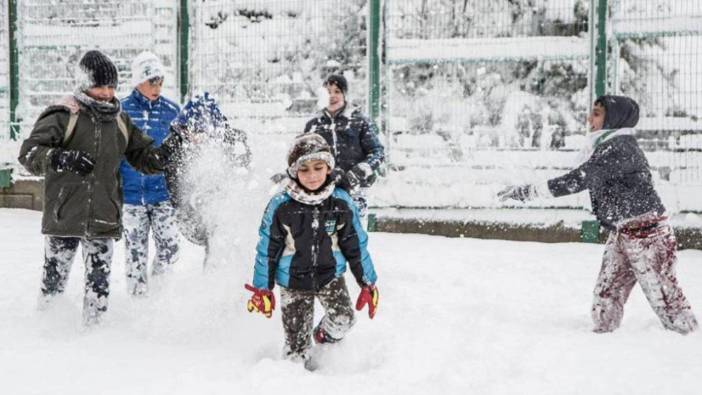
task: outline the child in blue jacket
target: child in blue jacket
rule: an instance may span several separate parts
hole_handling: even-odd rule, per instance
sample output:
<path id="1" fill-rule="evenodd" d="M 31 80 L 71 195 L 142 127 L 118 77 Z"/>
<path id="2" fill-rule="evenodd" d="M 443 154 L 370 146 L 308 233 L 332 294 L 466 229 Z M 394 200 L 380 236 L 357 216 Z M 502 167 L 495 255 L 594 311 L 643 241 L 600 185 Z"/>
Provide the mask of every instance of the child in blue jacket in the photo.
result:
<path id="1" fill-rule="evenodd" d="M 288 174 L 290 178 L 285 190 L 273 197 L 266 208 L 259 231 L 260 235 L 254 269 L 253 287 L 247 284 L 246 288 L 254 293 L 248 303 L 248 311 L 257 311 L 270 318 L 275 305 L 273 290 L 275 283 L 279 284 L 282 303 L 282 317 L 285 334 L 285 357 L 296 361 L 303 360 L 307 369 L 313 368 L 309 353 L 312 335 L 316 343 L 332 343 L 340 341 L 355 323 L 351 302 L 343 275 L 348 262 L 352 273 L 361 290 L 356 306 L 358 310 L 368 303 L 370 319 L 375 315 L 379 294 L 375 284 L 377 278 L 371 258 L 367 250 L 367 235 L 361 226 L 357 207 L 347 192 L 337 187 L 330 176 L 335 160 L 328 143 L 318 134 L 309 133 L 298 136 L 288 155 Z M 315 298 L 319 299 L 326 313 L 313 331 L 313 311 Z"/>

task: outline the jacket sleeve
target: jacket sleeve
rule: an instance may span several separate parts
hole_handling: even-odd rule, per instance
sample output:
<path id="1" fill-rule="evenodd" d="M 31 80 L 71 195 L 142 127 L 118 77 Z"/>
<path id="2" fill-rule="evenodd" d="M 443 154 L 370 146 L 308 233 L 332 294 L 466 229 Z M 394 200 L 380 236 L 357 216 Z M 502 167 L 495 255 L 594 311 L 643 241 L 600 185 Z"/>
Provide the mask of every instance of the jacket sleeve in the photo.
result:
<path id="1" fill-rule="evenodd" d="M 341 223 L 337 224 L 338 245 L 342 253 L 348 262 L 352 273 L 360 287 L 376 283 L 377 277 L 371 257 L 367 249 L 368 237 L 360 222 L 360 218 L 356 207 L 347 192 L 341 191 L 338 196 L 341 198 L 347 207 L 342 212 Z"/>
<path id="2" fill-rule="evenodd" d="M 129 140 L 125 152 L 125 158 L 134 168 L 146 174 L 153 174 L 160 173 L 165 168 L 167 161 L 163 146 L 155 148 L 153 139 L 139 130 L 133 123 L 128 115 L 122 113 L 121 115 L 127 126 L 129 136 Z"/>
<path id="3" fill-rule="evenodd" d="M 49 154 L 52 149 L 61 147 L 69 117 L 68 111 L 56 110 L 49 112 L 45 112 L 37 121 L 29 137 L 24 140 L 21 146 L 18 160 L 31 174 L 39 176 L 44 174 L 49 163 Z"/>
<path id="4" fill-rule="evenodd" d="M 629 171 L 625 158 L 622 159 L 615 144 L 608 144 L 599 149 L 584 163 L 577 168 L 562 176 L 548 180 L 547 184 L 552 196 L 557 197 L 577 193 L 589 188 L 593 185 L 601 184 L 605 180 L 617 176 L 623 172 Z"/>
<path id="5" fill-rule="evenodd" d="M 260 289 L 273 289 L 275 284 L 275 274 L 279 260 L 284 248 L 285 234 L 277 212 L 281 202 L 282 197 L 278 195 L 269 202 L 265 212 L 259 230 L 259 241 L 256 248 L 256 255 L 254 269 L 253 286 Z"/>
<path id="6" fill-rule="evenodd" d="M 318 118 L 313 118 L 306 123 L 303 133 L 307 133 L 312 131 L 313 128 L 316 124 L 316 119 Z"/>
<path id="7" fill-rule="evenodd" d="M 378 137 L 378 129 L 374 122 L 364 116 L 360 133 L 360 141 L 363 151 L 366 156 L 366 162 L 373 170 L 377 170 L 380 165 L 384 162 L 384 148 Z"/>

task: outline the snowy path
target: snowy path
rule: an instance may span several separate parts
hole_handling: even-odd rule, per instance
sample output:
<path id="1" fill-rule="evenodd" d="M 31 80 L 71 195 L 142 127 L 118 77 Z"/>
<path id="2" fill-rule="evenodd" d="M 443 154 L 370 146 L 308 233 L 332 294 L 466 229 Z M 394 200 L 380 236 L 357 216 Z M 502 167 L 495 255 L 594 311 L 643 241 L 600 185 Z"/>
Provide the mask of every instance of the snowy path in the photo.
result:
<path id="1" fill-rule="evenodd" d="M 84 332 L 80 326 L 82 263 L 75 262 L 66 296 L 50 312 L 35 311 L 42 257 L 42 238 L 39 234 L 40 213 L 5 209 L 0 210 L 0 241 L 2 245 L 0 309 L 0 394 L 15 394 L 362 394 L 699 394 L 702 381 L 702 333 L 685 337 L 663 330 L 638 288 L 632 293 L 622 328 L 614 334 L 597 335 L 590 332 L 589 305 L 602 247 L 597 245 L 524 243 L 375 233 L 371 235 L 371 249 L 380 277 L 381 303 L 377 318 L 371 322 L 364 312 L 346 341 L 324 352 L 322 368 L 314 374 L 281 359 L 282 331 L 279 309 L 271 320 L 245 312 L 243 283 L 250 280 L 251 262 L 221 267 L 212 273 L 202 273 L 200 249 L 188 245 L 179 265 L 149 298 L 133 300 L 126 296 L 123 268 L 123 243 L 117 243 L 109 314 L 103 326 Z M 682 251 L 678 271 L 681 283 L 698 315 L 702 314 L 702 251 Z M 243 255 L 252 256 L 254 246 L 247 246 Z M 351 289 L 354 301 L 358 290 L 354 284 Z"/>

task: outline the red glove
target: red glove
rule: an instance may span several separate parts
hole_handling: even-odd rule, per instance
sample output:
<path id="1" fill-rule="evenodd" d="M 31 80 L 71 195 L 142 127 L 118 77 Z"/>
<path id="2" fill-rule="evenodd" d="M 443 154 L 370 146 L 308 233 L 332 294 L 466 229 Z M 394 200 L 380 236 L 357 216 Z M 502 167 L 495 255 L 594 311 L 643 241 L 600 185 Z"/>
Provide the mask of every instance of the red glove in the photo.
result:
<path id="1" fill-rule="evenodd" d="M 356 310 L 361 311 L 366 303 L 368 306 L 369 319 L 373 319 L 374 318 L 377 308 L 379 300 L 379 293 L 378 288 L 374 285 L 367 285 L 362 288 L 356 303 Z"/>
<path id="2" fill-rule="evenodd" d="M 273 310 L 275 309 L 275 297 L 272 291 L 267 289 L 258 289 L 248 284 L 244 284 L 246 289 L 253 292 L 253 296 L 247 301 L 247 310 L 250 312 L 259 312 L 268 318 L 271 318 Z"/>

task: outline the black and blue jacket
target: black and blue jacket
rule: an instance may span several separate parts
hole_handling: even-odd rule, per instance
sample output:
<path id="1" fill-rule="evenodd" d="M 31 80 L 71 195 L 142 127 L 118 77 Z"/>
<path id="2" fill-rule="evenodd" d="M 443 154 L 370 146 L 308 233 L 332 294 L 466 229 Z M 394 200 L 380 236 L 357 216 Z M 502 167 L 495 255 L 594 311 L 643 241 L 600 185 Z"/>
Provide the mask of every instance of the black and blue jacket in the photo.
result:
<path id="1" fill-rule="evenodd" d="M 307 122 L 304 133 L 313 132 L 322 136 L 330 146 L 334 155 L 337 167 L 345 171 L 349 170 L 358 163 L 367 162 L 373 171 L 377 170 L 384 160 L 384 149 L 378 137 L 378 129 L 374 123 L 357 109 L 352 109 L 347 106 L 333 116 L 325 109 L 316 117 Z M 362 180 L 361 186 L 368 186 L 370 180 Z"/>
<path id="2" fill-rule="evenodd" d="M 135 89 L 132 93 L 121 101 L 123 112 L 127 113 L 135 125 L 145 134 L 154 139 L 154 146 L 160 146 L 168 134 L 171 121 L 176 118 L 180 110 L 177 104 L 161 96 L 156 101 L 151 101 Z M 120 172 L 122 176 L 124 203 L 135 205 L 156 204 L 170 199 L 164 175 L 160 174 L 154 175 L 146 175 L 135 170 L 126 160 L 122 160 L 120 167 Z"/>
<path id="3" fill-rule="evenodd" d="M 647 160 L 633 135 L 619 135 L 603 142 L 597 146 L 588 160 L 577 168 L 566 174 L 548 181 L 548 188 L 551 194 L 556 197 L 576 193 L 588 188 L 590 195 L 592 209 L 599 222 L 607 229 L 614 230 L 618 222 L 649 212 L 654 212 L 663 215 L 665 209 L 654 187 L 652 177 Z M 618 129 L 634 127 L 638 121 L 638 104 L 629 98 L 620 96 L 602 96 L 596 101 L 605 107 L 606 111 L 603 129 L 608 129 L 614 132 Z"/>
<path id="4" fill-rule="evenodd" d="M 357 282 L 361 286 L 375 283 L 377 278 L 371 258 L 367 250 L 367 234 L 360 224 L 358 211 L 349 194 L 337 187 L 328 198 L 315 205 L 305 204 L 295 200 L 287 192 L 282 192 L 273 197 L 266 208 L 259 231 L 260 239 L 257 246 L 253 283 L 254 287 L 262 289 L 273 289 L 275 283 L 287 288 L 318 291 L 335 278 L 342 276 L 346 270 L 347 262 Z"/>

